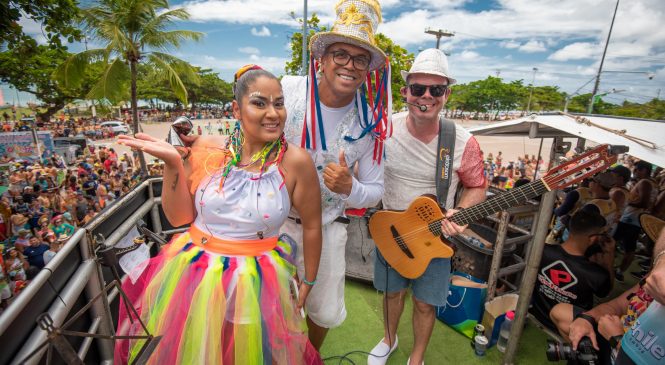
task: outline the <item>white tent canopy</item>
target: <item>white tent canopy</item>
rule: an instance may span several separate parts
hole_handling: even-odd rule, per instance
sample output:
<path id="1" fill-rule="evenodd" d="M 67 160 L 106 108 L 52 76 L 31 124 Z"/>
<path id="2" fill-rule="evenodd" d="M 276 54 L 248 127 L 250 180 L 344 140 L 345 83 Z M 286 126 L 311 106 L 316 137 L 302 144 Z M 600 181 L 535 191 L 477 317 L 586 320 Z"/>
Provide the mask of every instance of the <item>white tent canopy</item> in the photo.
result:
<path id="1" fill-rule="evenodd" d="M 569 114 L 538 115 L 533 114 L 531 116 L 469 129 L 472 134 L 477 135 L 506 136 L 527 136 L 531 138 L 564 137 L 583 138 L 600 144 L 605 143 L 612 145 L 622 145 L 630 147 L 628 154 L 661 167 L 665 167 L 665 121 L 661 121 L 602 116 L 577 116 Z"/>

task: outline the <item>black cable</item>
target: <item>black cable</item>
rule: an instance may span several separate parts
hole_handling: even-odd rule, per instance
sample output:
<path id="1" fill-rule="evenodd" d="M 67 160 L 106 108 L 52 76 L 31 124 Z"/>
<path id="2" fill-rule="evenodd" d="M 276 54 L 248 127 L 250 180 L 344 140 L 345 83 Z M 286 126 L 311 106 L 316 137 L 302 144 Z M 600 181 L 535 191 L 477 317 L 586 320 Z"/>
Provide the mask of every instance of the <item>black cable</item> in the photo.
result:
<path id="1" fill-rule="evenodd" d="M 350 351 L 341 355 L 335 355 L 321 359 L 324 361 L 339 359 L 338 364 L 341 365 L 344 361 L 348 361 L 350 364 L 355 365 L 356 363 L 348 357 L 352 355 L 359 354 L 381 358 L 389 356 L 391 353 L 392 346 L 391 345 L 392 342 L 390 332 L 390 326 L 388 318 L 388 281 L 389 265 L 384 258 L 385 263 L 385 267 L 386 281 L 384 291 L 384 306 L 384 318 L 386 329 L 388 333 L 388 345 L 389 347 L 387 351 L 384 355 L 378 356 L 366 351 L 360 350 L 356 350 Z"/>

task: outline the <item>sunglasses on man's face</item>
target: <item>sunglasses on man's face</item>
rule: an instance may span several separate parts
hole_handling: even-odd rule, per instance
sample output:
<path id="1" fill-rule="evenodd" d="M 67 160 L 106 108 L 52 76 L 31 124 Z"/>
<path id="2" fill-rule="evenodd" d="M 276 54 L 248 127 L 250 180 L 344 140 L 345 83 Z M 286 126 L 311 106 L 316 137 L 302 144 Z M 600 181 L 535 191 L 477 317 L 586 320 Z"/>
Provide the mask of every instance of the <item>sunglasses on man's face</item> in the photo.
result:
<path id="1" fill-rule="evenodd" d="M 411 95 L 416 97 L 420 97 L 424 95 L 427 89 L 429 89 L 430 95 L 434 97 L 440 97 L 444 95 L 449 85 L 432 85 L 410 84 L 409 87 Z"/>

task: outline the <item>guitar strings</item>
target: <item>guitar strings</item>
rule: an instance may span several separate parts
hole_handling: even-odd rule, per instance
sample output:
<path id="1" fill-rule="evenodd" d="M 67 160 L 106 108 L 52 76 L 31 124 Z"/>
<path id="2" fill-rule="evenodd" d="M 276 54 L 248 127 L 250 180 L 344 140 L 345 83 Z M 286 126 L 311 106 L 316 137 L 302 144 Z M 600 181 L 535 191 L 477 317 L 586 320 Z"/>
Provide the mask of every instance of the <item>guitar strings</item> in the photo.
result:
<path id="1" fill-rule="evenodd" d="M 573 180 L 569 184 L 578 181 L 598 172 L 606 169 L 607 163 L 601 156 L 599 162 L 598 160 L 600 155 L 593 151 L 589 151 L 587 156 L 580 156 L 576 166 L 570 168 L 565 171 L 550 171 L 548 175 L 538 180 L 515 189 L 508 193 L 498 195 L 477 205 L 462 210 L 450 217 L 446 217 L 429 222 L 426 227 L 408 231 L 404 234 L 400 234 L 394 238 L 409 239 L 423 232 L 429 231 L 435 234 L 442 235 L 442 230 L 441 225 L 430 227 L 434 223 L 441 223 L 446 219 L 456 223 L 467 224 L 497 212 L 491 212 L 485 209 L 485 205 L 502 210 L 500 199 L 503 199 L 508 208 L 513 205 L 507 199 L 512 196 L 517 205 L 531 198 L 526 193 L 527 187 L 533 190 L 534 196 L 538 196 L 549 190 L 547 186 L 554 186 L 555 183 L 563 180 L 573 174 L 579 173 L 581 169 L 588 168 L 588 170 L 578 176 L 573 176 Z M 408 217 L 401 221 L 403 222 L 416 225 L 421 225 L 423 220 L 417 217 L 410 219 Z M 523 195 L 523 199 L 518 200 L 516 196 L 518 192 Z M 458 215 L 462 220 L 457 222 L 453 219 Z M 485 210 L 485 215 L 481 210 Z M 493 207 L 492 204 L 497 204 Z"/>
<path id="2" fill-rule="evenodd" d="M 469 222 L 459 222 L 467 224 L 471 222 L 485 217 L 491 214 L 486 210 L 487 214 L 483 214 L 479 208 L 482 204 L 489 203 L 496 204 L 496 207 L 501 208 L 498 198 L 503 198 L 507 205 L 508 203 L 506 196 L 510 194 L 503 194 L 495 197 L 475 206 L 462 210 L 450 217 L 435 220 L 427 223 L 427 227 L 410 230 L 403 234 L 400 234 L 394 238 L 410 239 L 424 232 L 428 232 L 429 231 L 439 235 L 443 234 L 440 226 L 432 228 L 430 226 L 434 223 L 440 223 L 445 220 L 451 220 L 460 214 L 460 217 L 465 216 L 471 216 Z M 525 200 L 521 200 L 522 202 L 529 199 L 525 191 L 529 188 L 533 189 L 535 196 L 537 196 L 547 191 L 546 187 L 540 180 L 515 189 L 511 193 L 521 192 Z M 401 221 L 407 224 L 419 225 L 424 221 L 417 217 L 406 217 Z M 533 187 L 540 182 L 540 186 L 537 188 Z M 519 202 L 515 199 L 517 204 Z"/>

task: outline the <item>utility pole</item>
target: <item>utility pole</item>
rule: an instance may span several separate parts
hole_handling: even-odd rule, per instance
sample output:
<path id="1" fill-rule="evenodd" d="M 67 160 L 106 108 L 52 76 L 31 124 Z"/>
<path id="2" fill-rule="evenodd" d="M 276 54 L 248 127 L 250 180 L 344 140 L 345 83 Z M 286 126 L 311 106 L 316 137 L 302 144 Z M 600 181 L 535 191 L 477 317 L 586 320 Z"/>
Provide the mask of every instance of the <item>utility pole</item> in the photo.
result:
<path id="1" fill-rule="evenodd" d="M 307 36 L 308 32 L 307 27 L 307 0 L 304 0 L 303 28 L 302 31 L 302 58 L 301 75 L 307 75 L 308 69 L 307 71 L 308 61 L 308 53 L 307 51 L 308 47 Z"/>
<path id="2" fill-rule="evenodd" d="M 440 43 L 440 39 L 443 37 L 451 37 L 455 35 L 453 32 L 442 30 L 441 29 L 435 30 L 429 27 L 425 29 L 425 33 L 430 34 L 435 36 L 437 40 L 436 43 L 436 49 L 439 49 Z"/>
<path id="3" fill-rule="evenodd" d="M 594 100 L 599 87 L 600 77 L 602 70 L 612 32 L 613 26 L 616 16 L 620 0 L 617 0 L 613 16 L 602 56 L 595 82 L 593 90 L 587 111 L 588 114 L 593 114 Z"/>
<path id="4" fill-rule="evenodd" d="M 533 92 L 535 83 L 535 77 L 538 70 L 539 69 L 535 67 L 531 70 L 533 70 L 533 74 L 530 92 L 528 101 L 527 110 L 526 108 L 527 115 L 530 111 L 530 109 Z"/>

